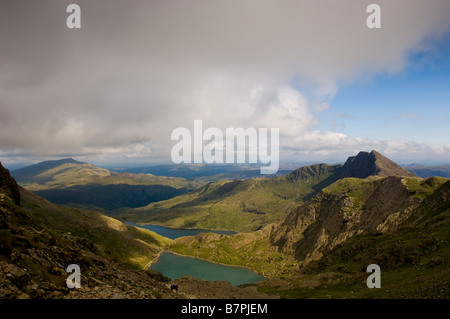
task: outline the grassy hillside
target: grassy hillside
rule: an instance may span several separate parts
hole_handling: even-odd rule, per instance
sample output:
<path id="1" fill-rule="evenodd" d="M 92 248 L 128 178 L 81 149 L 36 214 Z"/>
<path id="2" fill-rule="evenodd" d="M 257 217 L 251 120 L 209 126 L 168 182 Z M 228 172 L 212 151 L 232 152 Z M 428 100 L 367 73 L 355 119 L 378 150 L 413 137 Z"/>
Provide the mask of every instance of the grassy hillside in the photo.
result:
<path id="1" fill-rule="evenodd" d="M 275 277 L 292 276 L 298 268 L 298 263 L 294 256 L 289 255 L 282 252 L 270 242 L 270 231 L 272 226 L 269 226 L 256 232 L 248 233 L 240 233 L 230 236 L 221 235 L 209 233 L 201 234 L 191 237 L 181 237 L 172 241 L 166 249 L 173 252 L 235 266 L 247 267 L 264 276 L 269 277 Z"/>
<path id="2" fill-rule="evenodd" d="M 165 201 L 151 204 L 145 207 L 121 213 L 118 217 L 131 220 L 135 222 L 161 224 L 173 227 L 188 227 L 197 228 L 224 229 L 247 232 L 258 230 L 269 224 L 280 220 L 293 209 L 311 198 L 321 190 L 342 178 L 351 177 L 365 178 L 369 176 L 401 176 L 413 178 L 415 175 L 402 168 L 392 161 L 375 151 L 369 152 L 360 152 L 357 156 L 349 157 L 344 165 L 316 164 L 299 168 L 288 174 L 273 178 L 257 178 L 249 180 L 237 180 L 230 182 L 219 182 L 211 183 L 193 193 L 184 195 Z"/>
<path id="3" fill-rule="evenodd" d="M 450 204 L 448 197 L 450 190 L 450 182 L 435 184 L 435 189 L 421 204 L 410 222 L 410 226 L 401 229 L 393 233 L 365 234 L 357 235 L 336 246 L 320 259 L 309 264 L 303 271 L 292 278 L 291 285 L 286 288 L 270 284 L 261 289 L 261 291 L 274 293 L 285 298 L 446 298 L 450 298 L 450 244 L 449 240 L 450 226 Z M 366 267 L 370 264 L 378 264 L 381 269 L 381 289 L 368 289 L 366 285 L 367 274 Z M 422 185 L 422 189 L 429 191 L 429 186 Z M 427 184 L 429 180 L 422 180 L 422 184 Z"/>
<path id="4" fill-rule="evenodd" d="M 66 160 L 52 161 L 48 161 L 29 166 L 13 172 L 11 173 L 17 182 L 27 189 L 33 191 L 47 189 L 62 188 L 76 185 L 89 183 L 94 177 L 103 177 L 111 175 L 111 172 L 105 169 L 86 163 L 76 161 L 72 159 L 64 159 Z"/>
<path id="5" fill-rule="evenodd" d="M 137 269 L 141 269 L 159 253 L 163 246 L 167 244 L 170 240 L 155 233 L 148 230 L 131 226 L 123 223 L 115 219 L 90 211 L 69 208 L 62 206 L 56 205 L 36 196 L 22 188 L 21 191 L 21 209 L 25 212 L 37 218 L 46 224 L 51 226 L 55 229 L 72 235 L 80 238 L 84 238 L 94 243 L 98 252 L 106 256 L 112 256 L 116 261 L 130 266 Z"/>
<path id="6" fill-rule="evenodd" d="M 175 177 L 157 176 L 150 174 L 122 173 L 101 177 L 95 177 L 90 180 L 90 183 L 93 183 L 101 185 L 128 184 L 129 185 L 159 185 L 168 186 L 177 189 L 182 189 L 193 190 L 205 184 L 202 182 L 194 181 L 179 177 Z"/>
<path id="7" fill-rule="evenodd" d="M 346 298 L 359 297 L 366 298 L 393 297 L 400 298 L 449 297 L 449 269 L 450 245 L 448 235 L 450 231 L 450 181 L 443 178 L 432 178 L 370 177 L 365 179 L 347 178 L 334 183 L 280 221 L 254 233 L 242 233 L 231 236 L 222 236 L 210 234 L 176 239 L 169 246 L 169 250 L 228 264 L 245 266 L 272 278 L 261 288 L 264 293 L 272 292 L 287 298 Z M 368 275 L 364 269 L 373 262 L 381 266 L 383 290 L 369 290 L 364 282 Z"/>
<path id="8" fill-rule="evenodd" d="M 185 189 L 177 189 L 169 186 L 159 185 L 140 185 L 118 184 L 103 185 L 95 184 L 87 184 L 85 185 L 77 185 L 65 188 L 44 190 L 33 192 L 37 195 L 45 198 L 53 203 L 85 207 L 100 208 L 107 211 L 117 209 L 124 207 L 138 207 L 146 205 L 151 202 L 155 202 L 170 198 L 185 193 Z"/>
<path id="9" fill-rule="evenodd" d="M 112 210 L 124 207 L 141 207 L 153 202 L 164 200 L 183 194 L 199 187 L 201 183 L 177 177 L 170 177 L 156 176 L 149 174 L 141 174 L 125 173 L 117 174 L 90 164 L 76 161 L 72 159 L 65 159 L 56 161 L 49 161 L 29 166 L 14 172 L 18 179 L 19 183 L 29 190 L 55 203 L 75 206 L 98 208 L 102 210 Z"/>
<path id="10" fill-rule="evenodd" d="M 248 232 L 257 230 L 284 217 L 288 212 L 310 197 L 323 187 L 334 181 L 333 174 L 339 166 L 331 166 L 324 163 L 300 168 L 284 176 L 273 178 L 258 178 L 247 180 L 224 181 L 212 182 L 193 192 L 164 201 L 153 203 L 145 207 L 139 208 L 122 213 L 118 217 L 136 222 L 162 224 L 167 226 L 176 227 L 218 229 L 225 229 Z"/>
<path id="11" fill-rule="evenodd" d="M 177 189 L 184 189 L 191 190 L 203 185 L 199 182 L 193 181 L 178 177 L 155 176 L 151 174 L 146 174 L 124 173 L 118 174 L 110 172 L 109 170 L 97 167 L 91 164 L 80 162 L 70 159 L 54 161 L 44 162 L 23 168 L 12 173 L 19 184 L 31 191 L 36 191 L 54 189 L 62 189 L 77 185 L 97 184 L 98 185 L 115 185 L 119 184 L 136 185 L 162 185 L 171 187 Z"/>

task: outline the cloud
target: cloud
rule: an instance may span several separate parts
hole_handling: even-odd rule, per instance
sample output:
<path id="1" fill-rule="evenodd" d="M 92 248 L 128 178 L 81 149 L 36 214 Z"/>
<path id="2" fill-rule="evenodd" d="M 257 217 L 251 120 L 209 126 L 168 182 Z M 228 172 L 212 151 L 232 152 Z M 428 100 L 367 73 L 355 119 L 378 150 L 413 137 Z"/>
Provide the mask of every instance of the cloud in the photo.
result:
<path id="1" fill-rule="evenodd" d="M 400 72 L 408 63 L 408 53 L 430 49 L 429 38 L 438 37 L 449 30 L 450 1 L 378 1 L 382 9 L 382 29 L 369 31 L 365 25 L 367 1 L 271 1 L 267 0 L 249 1 L 135 1 L 131 4 L 116 0 L 105 2 L 80 0 L 82 29 L 70 30 L 65 27 L 67 1 L 17 1 L 0 3 L 0 40 L 1 44 L 0 72 L 0 148 L 7 153 L 23 153 L 41 156 L 64 154 L 107 154 L 118 156 L 124 152 L 132 156 L 143 154 L 168 158 L 171 146 L 170 133 L 176 127 L 191 128 L 195 119 L 202 119 L 205 126 L 224 127 L 280 127 L 281 145 L 294 145 L 300 151 L 322 151 L 339 145 L 361 147 L 361 141 L 335 132 L 314 132 L 321 112 L 328 108 L 328 102 L 342 84 L 375 74 Z M 132 145 L 147 145 L 152 151 L 145 151 Z M 317 144 L 306 143 L 309 137 Z"/>
<path id="2" fill-rule="evenodd" d="M 356 154 L 360 151 L 367 151 L 376 150 L 398 162 L 409 163 L 413 158 L 427 162 L 433 161 L 436 162 L 447 162 L 450 155 L 450 145 L 445 145 L 441 148 L 432 147 L 426 144 L 405 140 L 383 140 L 348 136 L 340 132 L 326 131 L 309 131 L 304 134 L 295 138 L 295 142 L 290 145 L 284 145 L 282 151 L 285 155 L 285 159 L 298 162 L 316 160 L 318 155 L 326 159 L 333 159 L 341 161 L 345 160 L 348 156 L 352 156 Z M 433 157 L 429 158 L 432 153 Z"/>

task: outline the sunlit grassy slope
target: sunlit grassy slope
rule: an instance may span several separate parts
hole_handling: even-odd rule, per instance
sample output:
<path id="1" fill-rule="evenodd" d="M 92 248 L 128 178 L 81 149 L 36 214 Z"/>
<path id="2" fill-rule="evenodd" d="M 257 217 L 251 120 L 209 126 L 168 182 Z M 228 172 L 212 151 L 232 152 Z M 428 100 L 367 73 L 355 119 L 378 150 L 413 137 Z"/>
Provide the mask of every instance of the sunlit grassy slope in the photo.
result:
<path id="1" fill-rule="evenodd" d="M 53 204 L 21 188 L 21 209 L 34 216 L 36 216 L 47 224 L 60 231 L 67 232 L 75 236 L 88 239 L 90 241 L 95 243 L 97 251 L 101 253 L 112 257 L 117 261 L 128 265 L 134 268 L 141 269 L 150 261 L 154 259 L 163 246 L 171 240 L 161 236 L 151 231 L 144 229 L 131 226 L 114 219 L 95 212 L 69 208 Z"/>
<path id="2" fill-rule="evenodd" d="M 285 219 L 254 233 L 242 233 L 231 236 L 205 234 L 173 240 L 168 249 L 177 252 L 232 265 L 245 266 L 273 279 L 266 282 L 260 289 L 264 292 L 277 294 L 284 298 L 448 298 L 450 294 L 450 236 L 450 183 L 448 179 L 435 177 L 424 179 L 411 177 L 397 178 L 370 177 L 365 179 L 347 178 L 335 182 L 305 204 L 304 208 L 292 213 Z M 370 226 L 364 221 L 373 210 L 373 199 L 382 200 L 385 193 L 396 194 L 400 191 L 404 191 L 405 207 L 401 203 L 396 207 L 403 207 L 402 213 L 408 216 L 404 218 L 391 211 L 391 227 L 377 231 L 379 223 Z M 366 280 L 369 275 L 366 271 L 367 266 L 372 263 L 380 266 L 382 273 L 382 289 L 367 289 Z M 306 253 L 311 257 L 317 252 L 322 244 L 332 248 L 322 250 L 323 255 L 302 266 L 301 254 L 296 249 L 307 249 Z M 308 210 L 308 206 L 318 214 L 304 228 L 297 226 L 309 217 L 301 215 Z M 340 222 L 341 218 L 355 225 L 357 232 L 352 235 Z M 320 234 L 324 234 L 318 242 L 305 243 L 314 238 L 314 228 Z M 388 207 L 396 200 L 395 196 L 384 203 L 379 202 L 380 206 Z M 343 236 L 347 239 L 334 246 L 333 241 Z M 282 231 L 285 241 L 279 241 L 276 234 Z M 355 211 L 352 219 L 344 213 Z M 343 206 L 333 207 L 340 200 Z M 382 225 L 386 220 L 380 219 Z"/>
<path id="3" fill-rule="evenodd" d="M 152 202 L 168 199 L 195 189 L 199 187 L 201 183 L 178 177 L 155 176 L 150 174 L 141 174 L 125 173 L 117 174 L 90 164 L 76 161 L 72 159 L 64 159 L 62 160 L 41 162 L 13 172 L 20 184 L 27 189 L 55 203 L 85 208 L 89 207 L 102 210 L 112 210 L 123 207 L 137 207 L 144 206 Z"/>
<path id="4" fill-rule="evenodd" d="M 324 163 L 300 168 L 287 175 L 275 178 L 259 178 L 247 180 L 224 181 L 212 182 L 193 192 L 164 201 L 153 203 L 145 207 L 120 213 L 120 218 L 127 219 L 137 222 L 162 224 L 173 227 L 181 227 L 236 230 L 237 231 L 255 231 L 270 223 L 280 220 L 289 211 L 303 202 L 323 187 L 328 185 L 336 179 L 333 174 L 340 166 L 331 166 Z"/>

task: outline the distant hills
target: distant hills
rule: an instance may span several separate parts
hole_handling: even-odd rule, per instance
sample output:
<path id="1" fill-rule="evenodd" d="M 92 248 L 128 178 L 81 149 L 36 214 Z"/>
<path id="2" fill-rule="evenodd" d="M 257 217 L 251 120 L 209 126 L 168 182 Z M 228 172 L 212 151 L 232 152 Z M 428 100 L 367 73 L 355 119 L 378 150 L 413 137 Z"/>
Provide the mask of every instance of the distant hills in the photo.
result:
<path id="1" fill-rule="evenodd" d="M 151 222 L 178 227 L 187 227 L 220 228 L 243 231 L 255 230 L 282 217 L 285 211 L 297 205 L 337 179 L 348 176 L 356 177 L 387 174 L 411 176 L 411 173 L 397 165 L 377 152 L 361 152 L 356 156 L 349 158 L 345 164 L 332 166 L 325 164 L 311 165 L 292 171 L 280 172 L 273 176 L 261 176 L 258 168 L 250 165 L 161 165 L 152 167 L 133 169 L 137 172 L 115 172 L 70 158 L 39 163 L 11 172 L 16 180 L 27 189 L 55 203 L 97 209 L 115 216 L 137 222 Z M 140 208 L 135 211 L 123 211 L 127 208 Z M 157 176 L 147 172 L 170 175 L 168 176 Z M 186 193 L 185 199 L 177 197 Z M 175 198 L 173 201 L 161 202 Z M 236 220 L 241 221 L 235 226 Z M 154 206 L 150 205 L 159 202 Z"/>
<path id="2" fill-rule="evenodd" d="M 369 176 L 401 176 L 414 177 L 415 175 L 393 162 L 376 151 L 369 152 L 361 152 L 356 156 L 351 157 L 342 165 L 317 164 L 301 167 L 283 176 L 272 178 L 262 178 L 246 180 L 236 180 L 231 182 L 221 181 L 210 183 L 195 191 L 165 201 L 152 203 L 148 206 L 120 213 L 117 217 L 131 220 L 136 222 L 161 224 L 173 227 L 185 227 L 219 229 L 226 229 L 238 231 L 254 231 L 278 220 L 286 215 L 288 211 L 296 207 L 312 197 L 322 189 L 342 178 L 349 177 L 365 178 Z"/>
<path id="3" fill-rule="evenodd" d="M 368 176 L 415 176 L 414 174 L 399 166 L 376 151 L 360 153 L 347 159 L 343 165 L 314 164 L 302 167 L 283 175 L 261 177 L 259 169 L 250 165 L 164 165 L 135 169 L 136 172 L 115 172 L 69 158 L 35 164 L 12 172 L 17 181 L 27 189 L 55 203 L 100 210 L 115 217 L 135 222 L 161 224 L 173 227 L 220 229 L 240 231 L 254 231 L 285 216 L 286 212 L 309 199 L 322 189 L 341 178 L 350 177 L 364 178 Z M 173 176 L 157 176 L 147 172 L 171 175 Z"/>
<path id="4" fill-rule="evenodd" d="M 91 178 L 108 176 L 112 173 L 105 169 L 97 167 L 91 164 L 77 161 L 71 158 L 49 161 L 42 162 L 19 169 L 12 172 L 13 177 L 20 183 L 29 189 L 34 190 L 65 187 L 88 182 Z"/>
<path id="5" fill-rule="evenodd" d="M 55 203 L 61 204 L 84 205 L 108 210 L 112 210 L 124 207 L 140 207 L 155 201 L 164 200 L 185 193 L 198 187 L 199 183 L 176 177 L 162 177 L 149 174 L 115 173 L 103 168 L 100 168 L 88 163 L 80 162 L 70 158 L 54 161 L 46 161 L 17 170 L 11 173 L 23 187 Z"/>
<path id="6" fill-rule="evenodd" d="M 429 166 L 418 164 L 410 164 L 403 167 L 405 168 L 411 172 L 423 178 L 427 178 L 433 176 L 439 176 L 441 177 L 450 178 L 450 165 L 443 165 Z"/>
<path id="7" fill-rule="evenodd" d="M 123 169 L 115 170 L 118 172 L 126 172 L 142 174 L 150 174 L 160 176 L 180 177 L 205 183 L 214 181 L 223 180 L 246 179 L 257 178 L 261 177 L 259 165 L 243 164 L 169 164 L 165 165 L 158 165 L 147 167 L 143 167 Z M 286 169 L 281 169 L 275 174 L 265 176 L 268 177 L 274 177 L 283 175 L 293 171 Z"/>

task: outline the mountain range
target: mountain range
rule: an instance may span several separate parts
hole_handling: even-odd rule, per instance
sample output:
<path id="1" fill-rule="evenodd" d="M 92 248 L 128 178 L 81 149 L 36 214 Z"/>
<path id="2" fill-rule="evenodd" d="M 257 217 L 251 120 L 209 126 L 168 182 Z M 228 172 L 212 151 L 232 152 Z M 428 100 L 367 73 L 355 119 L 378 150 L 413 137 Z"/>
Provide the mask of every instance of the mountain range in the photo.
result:
<path id="1" fill-rule="evenodd" d="M 437 165 L 431 166 L 427 165 L 417 164 L 413 163 L 415 164 L 411 164 L 404 166 L 404 168 L 413 173 L 423 178 L 427 178 L 432 176 L 436 176 L 441 177 L 450 178 L 450 165 Z"/>
<path id="2" fill-rule="evenodd" d="M 8 172 L 0 166 L 0 270 L 6 274 L 0 282 L 0 294 L 8 298 L 30 297 L 35 298 L 68 298 L 72 297 L 111 298 L 118 295 L 131 297 L 174 298 L 163 284 L 169 280 L 160 274 L 144 270 L 162 249 L 224 264 L 247 267 L 267 278 L 262 282 L 236 290 L 220 285 L 220 293 L 227 298 L 264 298 L 269 296 L 287 298 L 448 298 L 450 294 L 449 252 L 450 214 L 450 180 L 442 177 L 420 178 L 377 152 L 361 152 L 339 165 L 318 164 L 301 167 L 285 175 L 274 177 L 215 181 L 193 186 L 190 192 L 141 207 L 106 211 L 112 218 L 89 209 L 60 206 L 39 197 L 18 185 Z M 137 184 L 153 180 L 153 175 L 130 173 L 116 173 L 90 167 L 88 163 L 65 161 L 36 166 L 15 174 L 27 186 L 56 191 L 73 187 L 91 185 L 109 186 L 124 179 Z M 230 236 L 208 233 L 171 240 L 123 223 L 119 220 L 157 223 L 169 226 L 237 230 L 237 234 Z M 87 267 L 89 287 L 97 287 L 96 292 L 90 290 L 73 292 L 61 286 L 61 280 L 66 277 L 63 266 L 73 259 Z M 207 292 L 219 294 L 217 283 L 210 283 L 184 277 L 180 283 L 195 290 L 196 297 L 204 297 Z M 366 267 L 371 264 L 379 265 L 382 272 L 382 289 L 368 289 L 366 285 Z M 172 179 L 161 178 L 160 183 L 172 182 L 187 183 L 196 181 Z"/>
<path id="3" fill-rule="evenodd" d="M 255 231 L 284 217 L 288 212 L 312 197 L 325 187 L 340 179 L 347 177 L 365 178 L 369 176 L 399 176 L 416 177 L 416 176 L 374 150 L 370 152 L 360 152 L 357 156 L 351 157 L 342 165 L 316 164 L 299 168 L 283 176 L 272 178 L 258 178 L 247 180 L 221 181 L 209 183 L 198 190 L 164 201 L 152 203 L 148 206 L 120 212 L 116 217 L 142 223 L 153 223 L 176 227 L 220 229 L 228 229 L 238 231 Z"/>

